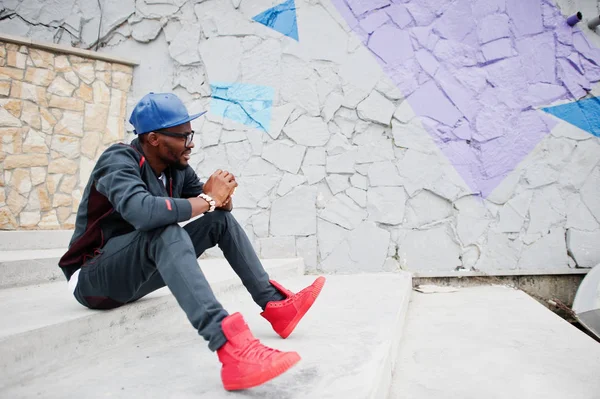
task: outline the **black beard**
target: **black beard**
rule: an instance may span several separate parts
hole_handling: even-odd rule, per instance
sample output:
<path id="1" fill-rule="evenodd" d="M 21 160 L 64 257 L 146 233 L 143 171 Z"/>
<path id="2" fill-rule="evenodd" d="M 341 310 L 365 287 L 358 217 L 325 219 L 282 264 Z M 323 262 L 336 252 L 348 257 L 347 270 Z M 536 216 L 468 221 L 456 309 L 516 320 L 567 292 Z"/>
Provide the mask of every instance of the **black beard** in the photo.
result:
<path id="1" fill-rule="evenodd" d="M 184 165 L 179 162 L 176 162 L 171 165 L 171 166 L 175 168 L 176 170 L 180 170 L 181 171 L 186 169 L 189 165 Z"/>

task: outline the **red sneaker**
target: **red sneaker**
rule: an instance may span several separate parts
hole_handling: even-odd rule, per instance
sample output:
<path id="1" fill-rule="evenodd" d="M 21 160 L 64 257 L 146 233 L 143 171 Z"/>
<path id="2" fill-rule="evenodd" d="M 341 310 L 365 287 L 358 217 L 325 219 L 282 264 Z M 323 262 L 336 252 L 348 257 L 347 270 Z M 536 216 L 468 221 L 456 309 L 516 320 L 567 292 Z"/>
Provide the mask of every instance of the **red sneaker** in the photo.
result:
<path id="1" fill-rule="evenodd" d="M 325 277 L 319 277 L 308 287 L 296 294 L 286 289 L 273 280 L 269 281 L 287 298 L 281 301 L 273 301 L 268 303 L 261 315 L 270 322 L 273 328 L 282 338 L 286 338 L 292 333 L 296 326 L 313 304 L 323 287 L 325 282 Z"/>
<path id="2" fill-rule="evenodd" d="M 278 376 L 286 371 L 301 359 L 297 352 L 282 352 L 263 345 L 252 334 L 240 313 L 235 313 L 223 319 L 221 326 L 227 341 L 217 352 L 218 357 L 222 364 L 221 375 L 224 388 L 229 391 L 247 389 L 260 385 Z"/>

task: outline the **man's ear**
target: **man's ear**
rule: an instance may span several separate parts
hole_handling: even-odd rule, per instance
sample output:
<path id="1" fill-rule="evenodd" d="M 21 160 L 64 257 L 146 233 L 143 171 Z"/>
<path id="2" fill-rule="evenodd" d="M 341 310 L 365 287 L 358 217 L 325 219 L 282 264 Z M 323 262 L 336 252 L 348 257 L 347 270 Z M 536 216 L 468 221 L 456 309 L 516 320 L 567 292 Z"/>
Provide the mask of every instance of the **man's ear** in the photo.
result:
<path id="1" fill-rule="evenodd" d="M 151 133 L 147 133 L 147 135 L 146 140 L 148 144 L 152 146 L 157 147 L 159 144 L 160 138 L 159 140 L 159 135 L 154 132 L 149 132 Z"/>

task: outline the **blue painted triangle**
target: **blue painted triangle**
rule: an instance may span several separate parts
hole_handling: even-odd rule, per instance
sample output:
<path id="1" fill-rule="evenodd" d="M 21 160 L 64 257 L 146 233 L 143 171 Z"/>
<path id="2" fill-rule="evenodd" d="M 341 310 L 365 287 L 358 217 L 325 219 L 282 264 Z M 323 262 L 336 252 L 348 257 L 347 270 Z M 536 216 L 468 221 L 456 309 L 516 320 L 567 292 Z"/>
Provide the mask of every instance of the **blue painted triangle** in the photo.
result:
<path id="1" fill-rule="evenodd" d="M 271 8 L 255 16 L 253 20 L 279 32 L 299 42 L 298 33 L 296 11 L 294 0 L 287 0 L 287 1 Z"/>
<path id="2" fill-rule="evenodd" d="M 600 138 L 600 98 L 596 97 L 591 98 L 569 103 L 550 107 L 542 108 L 542 110 L 586 131 L 595 136 Z"/>

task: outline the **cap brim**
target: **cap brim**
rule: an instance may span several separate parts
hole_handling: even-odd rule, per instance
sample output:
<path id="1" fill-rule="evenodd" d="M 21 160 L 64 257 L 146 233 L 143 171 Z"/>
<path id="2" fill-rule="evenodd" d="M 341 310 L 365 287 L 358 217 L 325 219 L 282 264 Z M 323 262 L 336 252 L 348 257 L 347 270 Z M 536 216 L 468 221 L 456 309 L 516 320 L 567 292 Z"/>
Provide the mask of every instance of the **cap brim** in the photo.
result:
<path id="1" fill-rule="evenodd" d="M 208 112 L 206 111 L 204 111 L 199 113 L 191 115 L 181 120 L 175 122 L 166 126 L 162 127 L 163 129 L 165 128 L 169 128 L 171 127 L 180 125 L 198 118 Z"/>

